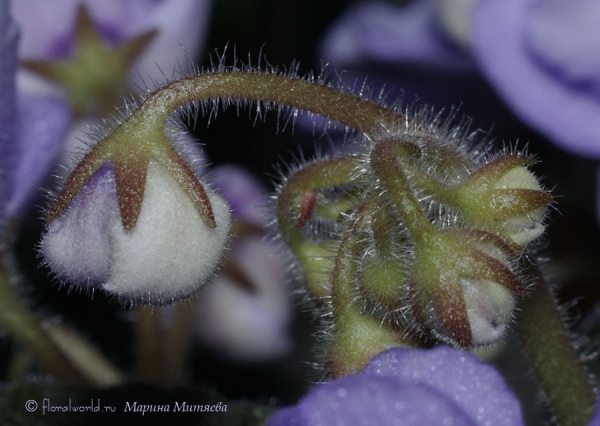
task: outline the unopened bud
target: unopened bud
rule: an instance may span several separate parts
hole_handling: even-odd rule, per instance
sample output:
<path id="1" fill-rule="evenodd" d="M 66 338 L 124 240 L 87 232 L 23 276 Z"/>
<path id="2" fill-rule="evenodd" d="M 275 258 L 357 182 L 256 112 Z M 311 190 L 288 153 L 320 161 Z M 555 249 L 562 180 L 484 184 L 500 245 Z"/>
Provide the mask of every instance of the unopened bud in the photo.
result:
<path id="1" fill-rule="evenodd" d="M 525 288 L 510 266 L 511 251 L 502 240 L 491 234 L 479 231 L 474 233 L 433 231 L 430 236 L 417 242 L 414 273 L 413 279 L 418 296 L 416 306 L 418 317 L 424 318 L 434 333 L 442 339 L 466 349 L 494 343 L 500 339 L 512 315 L 514 308 L 515 294 L 524 292 Z"/>
<path id="2" fill-rule="evenodd" d="M 537 178 L 524 166 L 533 161 L 527 157 L 514 155 L 508 155 L 499 158 L 476 171 L 465 183 L 456 189 L 456 198 L 450 203 L 460 210 L 468 225 L 501 235 L 521 247 L 542 235 L 545 229 L 543 222 L 546 206 L 552 202 L 553 197 L 542 188 Z"/>
<path id="3" fill-rule="evenodd" d="M 61 213 L 48 224 L 47 231 L 41 243 L 41 251 L 46 262 L 61 281 L 76 285 L 85 290 L 99 288 L 124 301 L 135 301 L 143 303 L 166 304 L 189 295 L 199 289 L 213 274 L 224 250 L 230 229 L 230 214 L 228 204 L 214 192 L 207 190 L 207 196 L 212 208 L 217 227 L 211 228 L 206 224 L 190 198 L 183 189 L 159 163 L 150 160 L 141 209 L 134 228 L 130 230 L 126 229 L 121 219 L 114 168 L 108 164 L 100 168 Z"/>

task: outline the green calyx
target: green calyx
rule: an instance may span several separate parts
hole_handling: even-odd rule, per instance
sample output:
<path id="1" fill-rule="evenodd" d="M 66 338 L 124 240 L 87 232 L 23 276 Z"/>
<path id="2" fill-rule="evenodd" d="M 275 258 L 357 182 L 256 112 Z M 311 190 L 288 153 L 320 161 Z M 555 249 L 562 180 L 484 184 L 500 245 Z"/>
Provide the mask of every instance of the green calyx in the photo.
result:
<path id="1" fill-rule="evenodd" d="M 100 167 L 107 163 L 113 166 L 117 188 L 117 195 L 123 228 L 131 231 L 135 226 L 143 204 L 147 169 L 150 161 L 158 161 L 190 197 L 207 226 L 213 229 L 216 225 L 210 202 L 202 185 L 193 171 L 183 158 L 178 154 L 164 134 L 163 127 L 148 127 L 134 115 L 131 119 L 123 123 L 108 136 L 98 142 L 82 159 L 67 179 L 64 186 L 46 215 L 46 220 L 51 221 L 60 214 Z"/>

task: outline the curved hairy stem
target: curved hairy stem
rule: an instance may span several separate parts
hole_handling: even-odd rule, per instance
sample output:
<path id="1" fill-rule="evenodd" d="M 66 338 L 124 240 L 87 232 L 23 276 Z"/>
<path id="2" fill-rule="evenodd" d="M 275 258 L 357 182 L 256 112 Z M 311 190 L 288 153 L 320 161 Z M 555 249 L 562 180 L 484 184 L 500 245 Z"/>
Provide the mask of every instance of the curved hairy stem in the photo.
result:
<path id="1" fill-rule="evenodd" d="M 521 312 L 517 319 L 517 331 L 526 355 L 530 362 L 538 380 L 560 424 L 566 426 L 584 426 L 588 424 L 593 414 L 596 400 L 596 395 L 590 382 L 590 378 L 573 346 L 571 338 L 557 307 L 551 290 L 538 265 L 534 264 L 530 267 L 532 274 L 538 277 L 538 282 L 521 306 Z"/>

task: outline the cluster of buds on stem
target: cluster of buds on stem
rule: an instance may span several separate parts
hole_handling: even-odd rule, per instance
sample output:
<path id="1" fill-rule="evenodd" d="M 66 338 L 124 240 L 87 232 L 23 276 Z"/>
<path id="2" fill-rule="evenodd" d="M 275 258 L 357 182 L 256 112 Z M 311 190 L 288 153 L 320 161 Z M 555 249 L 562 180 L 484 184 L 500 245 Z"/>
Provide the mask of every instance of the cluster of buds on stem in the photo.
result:
<path id="1" fill-rule="evenodd" d="M 60 279 L 100 287 L 122 299 L 163 304 L 193 293 L 212 274 L 226 244 L 230 219 L 227 203 L 205 186 L 164 134 L 171 113 L 192 102 L 203 111 L 219 105 L 247 105 L 249 100 L 263 104 L 262 110 L 287 106 L 294 117 L 299 110 L 318 114 L 356 130 L 355 152 L 334 154 L 298 167 L 281 183 L 277 193 L 277 225 L 282 240 L 290 247 L 303 273 L 308 294 L 330 314 L 332 335 L 327 356 L 335 376 L 357 371 L 376 353 L 396 345 L 426 346 L 440 340 L 464 349 L 488 345 L 500 339 L 512 316 L 519 296 L 526 292 L 527 282 L 520 274 L 520 264 L 529 244 L 543 234 L 545 213 L 552 198 L 529 169 L 535 160 L 525 154 L 509 153 L 494 156 L 475 147 L 476 134 L 424 109 L 419 112 L 391 109 L 324 84 L 276 72 L 232 69 L 222 66 L 212 72 L 192 75 L 166 84 L 131 108 L 76 166 L 48 213 L 49 227 L 40 247 L 46 261 Z"/>
<path id="2" fill-rule="evenodd" d="M 519 272 L 528 245 L 542 235 L 547 206 L 552 202 L 552 197 L 528 168 L 536 161 L 526 154 L 508 153 L 494 156 L 472 149 L 475 133 L 468 134 L 466 128 L 453 128 L 448 120 L 418 112 L 365 134 L 357 142 L 357 152 L 318 160 L 299 168 L 283 180 L 278 193 L 278 224 L 283 238 L 292 249 L 303 272 L 308 295 L 332 318 L 332 334 L 327 356 L 335 376 L 358 371 L 371 356 L 393 345 L 426 346 L 440 340 L 466 350 L 493 344 L 501 339 L 513 316 L 518 298 L 526 293 L 527 283 Z"/>

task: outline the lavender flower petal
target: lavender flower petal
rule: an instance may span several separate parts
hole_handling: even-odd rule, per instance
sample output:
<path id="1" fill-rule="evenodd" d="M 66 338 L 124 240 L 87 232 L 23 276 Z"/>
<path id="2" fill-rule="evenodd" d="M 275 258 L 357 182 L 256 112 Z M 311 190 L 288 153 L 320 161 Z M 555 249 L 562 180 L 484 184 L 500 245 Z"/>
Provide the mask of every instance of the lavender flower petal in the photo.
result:
<path id="1" fill-rule="evenodd" d="M 446 69 L 463 70 L 472 68 L 473 64 L 464 53 L 447 41 L 439 31 L 433 2 L 426 0 L 418 0 L 402 7 L 395 7 L 384 3 L 374 2 L 360 3 L 350 8 L 342 18 L 333 26 L 324 39 L 322 50 L 322 55 L 337 66 L 360 63 L 366 61 L 375 61 L 400 64 L 406 63 L 434 65 Z"/>
<path id="2" fill-rule="evenodd" d="M 3 96 L 0 96 L 0 219 L 0 232 L 3 228 L 7 215 L 6 205 L 10 188 L 11 171 L 16 160 L 17 150 L 15 139 L 16 129 L 15 73 L 17 65 L 16 53 L 18 38 L 18 32 L 16 26 L 10 17 L 8 0 L 0 0 L 0 92 Z"/>
<path id="3" fill-rule="evenodd" d="M 597 61 L 584 57 L 592 53 L 584 48 L 600 38 L 600 25 L 592 25 L 587 18 L 580 25 L 578 16 L 598 17 L 598 4 L 590 1 L 570 3 L 561 7 L 554 2 L 544 7 L 532 0 L 485 0 L 474 9 L 472 47 L 482 71 L 507 104 L 525 121 L 562 147 L 582 155 L 600 156 L 600 121 L 600 96 L 597 89 L 597 76 L 600 72 Z M 566 13 L 563 9 L 577 9 Z"/>
<path id="4" fill-rule="evenodd" d="M 233 165 L 224 165 L 216 168 L 211 174 L 210 181 L 214 185 L 230 204 L 234 217 L 249 222 L 258 226 L 267 226 L 269 219 L 267 215 L 268 200 L 265 196 L 266 190 L 256 177 L 247 172 L 241 167 Z"/>
<path id="5" fill-rule="evenodd" d="M 317 387 L 296 406 L 279 411 L 270 419 L 269 426 L 304 426 L 338 424 L 353 426 L 376 424 L 381 425 L 437 425 L 441 424 L 464 425 L 523 425 L 523 420 L 519 403 L 499 374 L 490 366 L 484 364 L 471 354 L 441 346 L 430 350 L 395 348 L 382 353 L 372 359 L 362 372 Z"/>
<path id="6" fill-rule="evenodd" d="M 458 404 L 471 419 L 492 424 L 509 426 L 519 424 L 522 416 L 520 405 L 500 375 L 494 368 L 479 361 L 473 354 L 457 351 L 446 346 L 439 346 L 431 350 L 401 349 L 385 352 L 372 359 L 362 373 L 395 378 L 404 384 L 426 384 Z"/>
<path id="7" fill-rule="evenodd" d="M 270 420 L 269 426 L 306 426 L 329 425 L 362 426 L 374 425 L 385 426 L 441 425 L 446 424 L 465 426 L 477 425 L 451 400 L 424 385 L 409 385 L 400 387 L 393 378 L 361 375 L 347 377 L 321 386 L 306 397 L 301 403 L 299 407 L 286 409 L 276 413 Z"/>
<path id="8" fill-rule="evenodd" d="M 248 237 L 236 240 L 229 257 L 234 259 L 238 268 L 248 279 L 253 288 L 245 288 L 233 278 L 224 273 L 217 275 L 204 291 L 199 299 L 199 305 L 197 310 L 196 331 L 208 344 L 231 358 L 247 361 L 262 361 L 279 357 L 287 353 L 292 346 L 289 330 L 291 318 L 291 302 L 285 276 L 286 266 L 282 259 L 274 253 L 275 248 L 272 242 L 263 240 L 259 237 Z"/>
<path id="9" fill-rule="evenodd" d="M 23 38 L 19 48 L 19 56 L 28 59 L 43 59 L 48 60 L 66 58 L 71 55 L 74 44 L 73 35 L 78 7 L 81 3 L 87 7 L 94 22 L 109 45 L 114 46 L 151 29 L 158 29 L 158 35 L 135 63 L 131 74 L 134 84 L 142 85 L 145 80 L 152 89 L 152 80 L 163 82 L 164 76 L 171 77 L 179 60 L 183 66 L 186 62 L 185 51 L 178 46 L 182 46 L 193 56 L 202 44 L 207 25 L 210 2 L 206 0 L 132 0 L 124 2 L 120 0 L 58 0 L 50 2 L 43 0 L 21 0 L 12 3 L 12 12 L 23 33 Z"/>
<path id="10" fill-rule="evenodd" d="M 68 105 L 62 100 L 58 98 L 37 96 L 29 94 L 20 94 L 18 98 L 18 160 L 16 166 L 11 172 L 12 176 L 7 207 L 7 213 L 9 217 L 16 217 L 21 214 L 43 181 L 47 177 L 54 162 L 61 152 L 62 143 L 70 125 L 71 117 Z"/>

